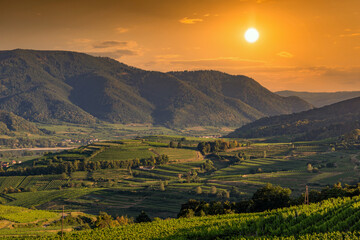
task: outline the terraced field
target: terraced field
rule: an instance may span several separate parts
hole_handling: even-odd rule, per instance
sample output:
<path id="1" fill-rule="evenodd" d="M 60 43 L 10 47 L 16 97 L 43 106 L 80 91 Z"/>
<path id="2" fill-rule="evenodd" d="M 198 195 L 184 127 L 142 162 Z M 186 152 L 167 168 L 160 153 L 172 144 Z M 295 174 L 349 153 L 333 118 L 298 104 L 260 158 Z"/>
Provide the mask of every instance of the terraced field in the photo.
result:
<path id="1" fill-rule="evenodd" d="M 357 161 L 353 161 L 356 151 L 342 151 L 330 152 L 327 146 L 316 143 L 312 147 L 311 142 L 270 144 L 266 143 L 254 143 L 247 147 L 242 147 L 200 157 L 194 146 L 199 139 L 186 139 L 178 137 L 164 136 L 157 137 L 153 136 L 145 139 L 120 141 L 100 142 L 54 155 L 59 158 L 68 154 L 81 155 L 89 161 L 108 160 L 116 160 L 121 161 L 164 154 L 168 155 L 171 163 L 156 166 L 152 169 L 141 168 L 123 169 L 102 169 L 87 171 L 78 171 L 65 174 L 0 177 L 0 189 L 4 189 L 9 187 L 21 189 L 22 193 L 12 193 L 0 196 L 0 201 L 9 205 L 30 207 L 35 206 L 42 209 L 61 209 L 63 204 L 68 209 L 75 209 L 96 214 L 100 211 L 131 216 L 136 216 L 142 208 L 151 216 L 174 217 L 178 213 L 180 206 L 190 198 L 202 199 L 210 201 L 224 200 L 235 201 L 242 199 L 248 199 L 260 187 L 268 183 L 290 188 L 295 196 L 302 194 L 307 184 L 311 190 L 322 188 L 339 182 L 353 184 L 360 176 L 357 166 Z M 217 169 L 207 172 L 203 170 L 204 162 L 210 158 Z M 168 148 L 169 141 L 182 141 L 184 148 Z M 245 159 L 234 163 L 235 154 L 245 154 Z M 307 171 L 308 162 L 319 170 L 311 173 Z M 162 205 L 158 206 L 157 201 L 169 207 L 167 211 L 156 211 L 157 207 L 162 209 Z M 210 194 L 212 187 L 216 187 L 217 194 Z M 226 192 L 231 194 L 229 199 L 223 198 Z M 336 167 L 326 167 L 330 164 Z"/>

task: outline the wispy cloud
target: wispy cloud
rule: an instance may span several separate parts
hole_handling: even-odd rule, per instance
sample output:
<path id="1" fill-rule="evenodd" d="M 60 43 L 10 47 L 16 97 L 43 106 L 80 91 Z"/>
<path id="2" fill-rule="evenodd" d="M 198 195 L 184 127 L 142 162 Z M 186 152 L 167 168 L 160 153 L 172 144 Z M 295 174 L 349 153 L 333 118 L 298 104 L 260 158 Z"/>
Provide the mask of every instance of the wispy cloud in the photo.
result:
<path id="1" fill-rule="evenodd" d="M 111 57 L 109 58 L 119 59 L 125 56 L 137 56 L 142 54 L 142 52 L 135 41 L 121 41 L 115 40 L 97 41 L 90 39 L 74 39 L 68 43 L 69 48 L 73 49 L 77 51 L 84 52 L 94 56 Z"/>
<path id="2" fill-rule="evenodd" d="M 125 33 L 129 31 L 129 29 L 127 28 L 119 27 L 115 29 L 118 33 Z"/>
<path id="3" fill-rule="evenodd" d="M 341 34 L 340 37 L 351 37 L 360 36 L 360 31 L 359 33 L 355 33 L 345 34 Z"/>
<path id="4" fill-rule="evenodd" d="M 340 34 L 339 37 L 353 37 L 360 36 L 360 29 L 355 29 L 345 28 L 347 29 L 343 29 L 345 30 L 343 31 L 347 33 Z"/>
<path id="5" fill-rule="evenodd" d="M 124 41 L 103 41 L 98 43 L 97 43 L 92 46 L 95 48 L 106 48 L 117 47 L 121 46 L 123 47 L 128 45 L 128 42 Z"/>
<path id="6" fill-rule="evenodd" d="M 180 23 L 187 24 L 193 24 L 198 23 L 203 21 L 203 19 L 199 18 L 190 18 L 186 17 L 184 18 L 179 20 Z"/>
<path id="7" fill-rule="evenodd" d="M 282 51 L 276 54 L 279 56 L 285 58 L 293 58 L 294 56 L 294 55 L 286 51 Z"/>
<path id="8" fill-rule="evenodd" d="M 120 58 L 124 56 L 133 56 L 138 55 L 138 52 L 132 50 L 126 49 L 121 49 L 112 51 L 94 52 L 86 52 L 89 54 L 95 56 L 99 56 L 108 57 L 116 59 Z"/>

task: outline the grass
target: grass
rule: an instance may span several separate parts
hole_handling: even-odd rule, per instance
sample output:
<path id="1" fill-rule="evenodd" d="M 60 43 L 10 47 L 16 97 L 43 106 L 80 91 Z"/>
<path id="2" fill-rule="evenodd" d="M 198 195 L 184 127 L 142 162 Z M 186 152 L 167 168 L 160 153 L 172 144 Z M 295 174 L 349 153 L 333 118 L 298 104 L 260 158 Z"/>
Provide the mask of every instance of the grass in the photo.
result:
<path id="1" fill-rule="evenodd" d="M 31 210 L 26 208 L 20 207 L 10 206 L 0 205 L 0 219 L 5 220 L 6 220 L 18 223 L 28 223 L 43 220 L 47 220 L 56 218 L 60 217 L 58 213 L 40 210 Z"/>
<path id="2" fill-rule="evenodd" d="M 36 206 L 47 203 L 51 201 L 57 200 L 70 199 L 82 196 L 87 194 L 93 191 L 95 191 L 98 189 L 90 188 L 83 188 L 79 189 L 74 189 L 54 190 L 46 191 L 30 192 L 26 192 L 9 194 L 9 196 L 15 198 L 16 200 L 10 202 L 6 205 L 29 207 Z"/>
<path id="3" fill-rule="evenodd" d="M 161 155 L 164 154 L 169 156 L 169 160 L 171 161 L 175 161 L 180 162 L 184 160 L 198 160 L 198 156 L 196 151 L 190 149 L 174 148 L 164 148 L 160 147 L 153 150 L 157 152 L 157 153 Z"/>
<path id="4" fill-rule="evenodd" d="M 90 160 L 93 160 L 91 161 L 112 160 L 122 161 L 125 160 L 131 160 L 137 158 L 142 159 L 149 158 L 153 156 L 155 156 L 155 154 L 149 150 L 148 146 L 141 146 L 137 147 L 133 147 L 131 148 L 125 147 L 110 147 L 105 151 L 100 153 Z"/>

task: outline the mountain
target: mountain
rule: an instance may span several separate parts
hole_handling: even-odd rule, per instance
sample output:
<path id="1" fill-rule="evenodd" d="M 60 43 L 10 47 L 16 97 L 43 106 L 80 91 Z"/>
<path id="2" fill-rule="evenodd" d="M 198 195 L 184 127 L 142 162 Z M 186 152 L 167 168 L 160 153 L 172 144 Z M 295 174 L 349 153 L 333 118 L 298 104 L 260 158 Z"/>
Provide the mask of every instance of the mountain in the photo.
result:
<path id="1" fill-rule="evenodd" d="M 8 112 L 0 110 L 0 134 L 3 135 L 11 135 L 12 133 L 19 132 L 24 132 L 34 134 L 43 134 L 43 132 L 38 129 L 34 124 L 10 112 Z"/>
<path id="2" fill-rule="evenodd" d="M 10 51 L 0 51 L 0 109 L 12 112 L 31 121 L 42 122 L 50 122 L 93 123 L 99 120 L 120 123 L 149 123 L 173 127 L 178 127 L 202 125 L 221 125 L 240 126 L 261 117 L 296 112 L 311 109 L 312 105 L 297 97 L 282 97 L 269 91 L 252 79 L 244 76 L 236 76 L 214 71 L 176 72 L 166 73 L 151 71 L 147 71 L 131 67 L 109 58 L 95 57 L 82 53 L 62 51 L 42 51 L 17 49 Z"/>
<path id="3" fill-rule="evenodd" d="M 335 103 L 349 99 L 357 97 L 360 97 L 360 91 L 337 92 L 307 92 L 285 91 L 280 91 L 278 92 L 274 92 L 277 94 L 284 97 L 295 96 L 299 97 L 310 103 L 316 107 L 321 107 Z"/>
<path id="4" fill-rule="evenodd" d="M 302 112 L 287 115 L 283 115 L 272 117 L 266 117 L 253 122 L 242 127 L 229 134 L 227 137 L 251 138 L 260 137 L 267 137 L 289 135 L 297 140 L 313 140 L 339 136 L 349 132 L 354 129 L 360 128 L 360 97 L 358 97 L 323 107 Z"/>

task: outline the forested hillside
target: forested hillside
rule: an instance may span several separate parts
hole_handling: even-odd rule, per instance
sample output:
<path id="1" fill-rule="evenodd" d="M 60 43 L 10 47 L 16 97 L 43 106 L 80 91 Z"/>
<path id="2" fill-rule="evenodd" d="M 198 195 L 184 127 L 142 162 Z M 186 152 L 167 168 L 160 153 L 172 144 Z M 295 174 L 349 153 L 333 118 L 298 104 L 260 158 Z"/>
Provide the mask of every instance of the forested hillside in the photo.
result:
<path id="1" fill-rule="evenodd" d="M 308 140 L 321 139 L 329 137 L 336 137 L 342 135 L 360 127 L 360 97 L 352 99 L 320 108 L 294 114 L 284 115 L 272 117 L 266 117 L 244 126 L 229 134 L 228 137 L 239 137 L 243 138 L 262 137 L 289 135 L 295 140 Z"/>
<path id="2" fill-rule="evenodd" d="M 243 76 L 234 76 L 219 72 L 211 71 L 164 73 L 140 70 L 126 65 L 109 58 L 94 57 L 87 54 L 61 51 L 45 51 L 23 50 L 0 51 L 0 109 L 12 112 L 30 121 L 47 122 L 93 123 L 99 120 L 120 123 L 149 123 L 173 127 L 216 125 L 240 126 L 261 117 L 296 112 L 311 109 L 311 105 L 296 97 L 281 97 L 269 91 L 250 78 Z"/>
<path id="3" fill-rule="evenodd" d="M 12 113 L 0 110 L 0 134 L 3 135 L 9 135 L 13 134 L 17 132 L 23 132 L 35 134 L 42 134 L 42 131 L 41 131 L 32 123 Z"/>

